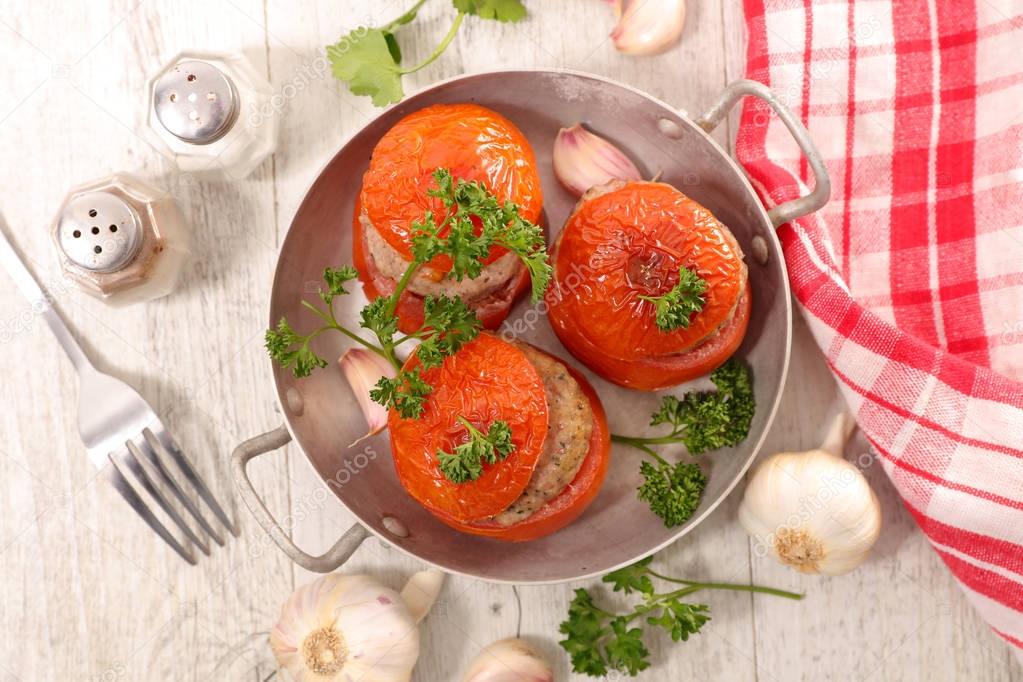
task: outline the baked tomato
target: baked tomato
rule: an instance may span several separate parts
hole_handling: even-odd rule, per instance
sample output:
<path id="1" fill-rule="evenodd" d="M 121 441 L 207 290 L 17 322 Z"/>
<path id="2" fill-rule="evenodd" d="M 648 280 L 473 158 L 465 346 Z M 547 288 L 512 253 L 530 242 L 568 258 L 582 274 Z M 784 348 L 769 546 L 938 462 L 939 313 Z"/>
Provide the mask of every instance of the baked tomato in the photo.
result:
<path id="1" fill-rule="evenodd" d="M 530 278 L 525 268 L 520 268 L 518 274 L 496 291 L 484 298 L 469 304 L 476 313 L 484 329 L 496 330 L 506 318 L 512 305 L 530 290 Z M 363 285 L 364 293 L 369 300 L 391 295 L 396 289 L 396 280 L 382 273 L 368 254 L 362 222 L 358 219 L 360 208 L 357 202 L 353 222 L 352 261 L 359 274 L 359 278 Z M 400 297 L 396 312 L 400 331 L 407 334 L 420 330 L 424 319 L 424 297 L 406 289 Z"/>
<path id="2" fill-rule="evenodd" d="M 554 533 L 577 519 L 593 501 L 599 492 L 607 472 L 610 456 L 610 434 L 605 414 L 596 392 L 584 376 L 569 366 L 565 365 L 570 375 L 574 378 L 589 400 L 593 416 L 593 425 L 587 453 L 575 477 L 559 494 L 526 518 L 510 526 L 503 526 L 491 520 L 460 521 L 449 516 L 436 514 L 441 521 L 462 532 L 513 542 L 529 541 Z"/>
<path id="3" fill-rule="evenodd" d="M 374 150 L 363 181 L 353 222 L 353 259 L 370 298 L 391 293 L 411 257 L 411 224 L 422 220 L 428 211 L 442 217 L 446 210 L 441 200 L 427 192 L 436 186 L 432 173 L 439 168 L 448 168 L 456 179 L 480 182 L 502 202 L 511 201 L 518 206 L 521 217 L 539 224 L 542 211 L 542 191 L 535 156 L 526 138 L 511 121 L 495 112 L 475 104 L 443 104 L 424 108 L 403 118 L 381 138 Z M 504 248 L 493 247 L 483 260 L 484 274 L 459 288 L 444 278 L 452 266 L 449 256 L 440 255 L 421 267 L 412 280 L 397 311 L 402 332 L 416 331 L 421 323 L 423 297 L 440 293 L 459 296 L 476 312 L 487 329 L 498 328 L 514 303 L 529 289 L 528 273 Z"/>
<path id="4" fill-rule="evenodd" d="M 723 363 L 740 346 L 748 321 L 751 300 L 742 253 L 732 234 L 709 211 L 673 187 L 663 183 L 617 181 L 586 193 L 560 233 L 553 255 L 554 276 L 547 294 L 548 316 L 557 335 L 572 354 L 609 381 L 640 390 L 655 390 L 675 385 L 707 373 Z M 681 266 L 694 271 L 707 283 L 702 310 L 691 317 L 689 325 L 666 333 L 657 327 L 654 304 L 640 297 L 662 295 L 677 285 Z"/>
<path id="5" fill-rule="evenodd" d="M 489 334 L 482 334 L 444 361 L 442 365 L 423 372 L 423 379 L 433 387 L 419 418 L 405 419 L 392 410 L 388 422 L 392 453 L 399 480 L 408 493 L 432 513 L 461 522 L 493 516 L 507 507 L 519 497 L 529 482 L 544 446 L 548 425 L 548 406 L 542 378 L 520 349 Z M 510 428 L 514 451 L 504 459 L 492 464 L 485 464 L 480 478 L 458 484 L 449 481 L 440 471 L 437 450 L 452 452 L 456 446 L 471 439 L 467 430 L 457 419 L 463 417 L 484 434 L 495 420 L 505 421 Z M 405 364 L 406 369 L 415 368 L 418 362 L 414 353 Z"/>

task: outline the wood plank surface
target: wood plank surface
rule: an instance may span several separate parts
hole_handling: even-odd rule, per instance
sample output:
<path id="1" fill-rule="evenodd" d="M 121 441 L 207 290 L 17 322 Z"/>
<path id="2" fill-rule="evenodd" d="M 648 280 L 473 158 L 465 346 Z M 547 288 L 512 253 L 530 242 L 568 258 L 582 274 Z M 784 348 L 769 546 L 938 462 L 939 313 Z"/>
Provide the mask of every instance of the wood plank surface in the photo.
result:
<path id="1" fill-rule="evenodd" d="M 401 0 L 92 0 L 88 3 L 0 0 L 0 151 L 0 207 L 7 229 L 99 367 L 129 381 L 156 407 L 241 526 L 241 535 L 191 569 L 159 542 L 94 471 L 77 436 L 77 379 L 43 323 L 0 274 L 0 363 L 4 409 L 0 411 L 0 629 L 0 680 L 264 680 L 274 672 L 264 639 L 286 596 L 313 576 L 290 564 L 236 502 L 226 462 L 236 443 L 281 423 L 261 341 L 277 248 L 310 182 L 343 141 L 377 114 L 368 100 L 351 96 L 325 69 L 322 47 L 360 24 L 381 25 L 409 4 Z M 704 524 L 656 559 L 662 571 L 699 579 L 750 580 L 807 593 L 802 603 L 730 593 L 708 595 L 714 621 L 686 645 L 655 638 L 647 680 L 1012 680 L 1023 674 L 1009 651 L 973 612 L 902 506 L 863 442 L 854 440 L 846 454 L 861 462 L 884 507 L 885 525 L 877 550 L 864 566 L 848 576 L 826 579 L 798 575 L 758 556 L 734 518 L 740 493 L 733 494 Z M 470 20 L 438 62 L 406 79 L 407 92 L 463 72 L 527 65 L 581 69 L 624 81 L 695 114 L 709 103 L 728 80 L 741 75 L 744 55 L 741 3 L 691 3 L 683 42 L 663 56 L 640 60 L 617 55 L 607 37 L 613 21 L 609 9 L 597 0 L 529 1 L 531 18 L 517 26 Z M 60 283 L 48 230 L 62 196 L 73 185 L 119 170 L 131 171 L 172 191 L 192 225 L 194 255 L 173 295 L 146 305 L 114 310 Z M 274 86 L 281 135 L 277 153 L 245 181 L 214 182 L 181 175 L 138 135 L 148 77 L 177 52 L 191 48 L 243 52 Z M 455 681 L 481 647 L 498 638 L 521 634 L 552 659 L 559 680 L 576 680 L 556 643 L 558 627 L 576 585 L 517 588 L 452 577 L 423 628 L 423 650 L 414 680 L 421 682 Z M 354 519 L 329 495 L 295 447 L 256 460 L 252 475 L 273 513 L 289 517 L 294 540 L 309 551 L 324 551 Z M 817 444 L 836 405 L 836 389 L 802 321 L 797 318 L 793 361 L 784 401 L 764 452 L 805 449 Z M 373 573 L 395 588 L 422 565 L 373 538 L 356 553 L 348 570 Z M 448 28 L 450 3 L 433 0 L 399 36 L 409 62 L 424 58 Z M 735 118 L 715 133 L 723 144 L 734 135 Z"/>

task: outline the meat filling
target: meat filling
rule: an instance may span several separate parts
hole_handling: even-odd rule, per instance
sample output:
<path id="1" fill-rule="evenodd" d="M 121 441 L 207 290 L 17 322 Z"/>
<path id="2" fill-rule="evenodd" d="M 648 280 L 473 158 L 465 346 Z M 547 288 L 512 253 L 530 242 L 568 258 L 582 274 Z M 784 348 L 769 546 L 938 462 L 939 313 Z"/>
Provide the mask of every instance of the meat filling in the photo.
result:
<path id="1" fill-rule="evenodd" d="M 527 518 L 563 491 L 577 474 L 589 450 L 593 426 L 593 414 L 589 400 L 579 385 L 561 362 L 528 345 L 517 344 L 537 370 L 543 380 L 548 404 L 549 420 L 545 445 L 529 483 L 519 498 L 493 519 L 501 526 L 510 526 Z"/>
<path id="2" fill-rule="evenodd" d="M 493 262 L 484 266 L 479 276 L 472 279 L 467 278 L 457 281 L 434 269 L 426 266 L 420 268 L 409 282 L 408 289 L 421 297 L 446 295 L 460 298 L 470 305 L 487 297 L 504 287 L 525 267 L 514 253 L 506 253 Z M 364 213 L 360 217 L 367 249 L 377 268 L 384 276 L 396 280 L 400 279 L 409 262 L 383 238 Z"/>

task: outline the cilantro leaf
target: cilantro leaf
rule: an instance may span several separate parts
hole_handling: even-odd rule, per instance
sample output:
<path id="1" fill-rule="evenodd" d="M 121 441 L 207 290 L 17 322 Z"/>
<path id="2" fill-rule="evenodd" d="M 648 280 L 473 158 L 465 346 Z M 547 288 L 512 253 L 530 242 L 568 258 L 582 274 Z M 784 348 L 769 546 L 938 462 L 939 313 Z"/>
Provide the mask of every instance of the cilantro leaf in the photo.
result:
<path id="1" fill-rule="evenodd" d="M 658 328 L 663 332 L 669 332 L 681 328 L 688 328 L 692 315 L 700 311 L 705 304 L 705 295 L 707 284 L 695 271 L 680 266 L 679 275 L 679 282 L 667 292 L 659 296 L 639 295 L 640 299 L 653 303 L 655 307 L 655 318 Z"/>
<path id="2" fill-rule="evenodd" d="M 643 461 L 640 466 L 640 471 L 644 481 L 637 490 L 639 499 L 648 503 L 652 511 L 663 520 L 667 527 L 675 527 L 687 521 L 698 508 L 706 482 L 706 476 L 697 464 L 681 462 L 671 465 L 666 462 L 657 462 Z"/>
<path id="3" fill-rule="evenodd" d="M 526 16 L 526 9 L 520 0 L 453 0 L 454 7 L 463 13 L 476 15 L 485 19 L 492 19 L 504 22 L 517 22 Z"/>
<path id="4" fill-rule="evenodd" d="M 654 588 L 650 579 L 647 575 L 647 568 L 654 557 L 650 556 L 630 565 L 607 574 L 603 576 L 602 581 L 613 585 L 613 591 L 623 591 L 626 595 L 636 591 L 648 595 L 653 594 Z"/>
<path id="5" fill-rule="evenodd" d="M 374 105 L 381 107 L 400 101 L 404 95 L 401 79 L 402 70 L 392 50 L 398 46 L 393 40 L 389 43 L 388 39 L 389 31 L 361 27 L 342 37 L 338 43 L 327 47 L 327 54 L 335 77 L 348 84 L 353 94 L 370 96 Z"/>
<path id="6" fill-rule="evenodd" d="M 282 317 L 275 329 L 268 329 L 265 334 L 265 346 L 271 358 L 282 368 L 293 368 L 293 375 L 299 378 L 308 376 L 314 369 L 326 367 L 328 362 L 314 353 L 309 347 L 309 343 L 315 335 L 303 336 L 295 332 L 286 319 Z"/>
<path id="7" fill-rule="evenodd" d="M 440 449 L 436 452 L 439 462 L 439 467 L 443 475 L 452 482 L 458 484 L 475 480 L 481 476 L 484 463 L 492 464 L 504 459 L 514 451 L 514 445 L 511 440 L 511 430 L 506 422 L 498 420 L 491 423 L 486 434 L 482 433 L 463 417 L 459 416 L 458 420 L 467 430 L 470 436 L 470 440 L 455 447 L 453 454 Z"/>

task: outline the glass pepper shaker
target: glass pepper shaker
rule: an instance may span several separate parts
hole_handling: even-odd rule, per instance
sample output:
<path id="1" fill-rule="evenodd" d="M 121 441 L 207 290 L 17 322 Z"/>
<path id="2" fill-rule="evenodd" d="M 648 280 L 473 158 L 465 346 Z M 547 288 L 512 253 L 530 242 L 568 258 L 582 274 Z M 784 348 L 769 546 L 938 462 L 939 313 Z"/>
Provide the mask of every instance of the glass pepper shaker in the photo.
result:
<path id="1" fill-rule="evenodd" d="M 73 188 L 66 197 L 52 227 L 52 235 L 64 275 L 85 292 L 112 305 L 121 306 L 162 297 L 172 290 L 188 254 L 189 233 L 182 215 L 170 195 L 131 175 L 120 173 Z"/>
<path id="2" fill-rule="evenodd" d="M 186 52 L 175 57 L 148 83 L 149 105 L 146 126 L 147 135 L 162 152 L 174 161 L 182 172 L 209 174 L 222 173 L 237 180 L 248 175 L 275 149 L 278 122 L 270 107 L 272 92 L 269 82 L 240 54 Z"/>

